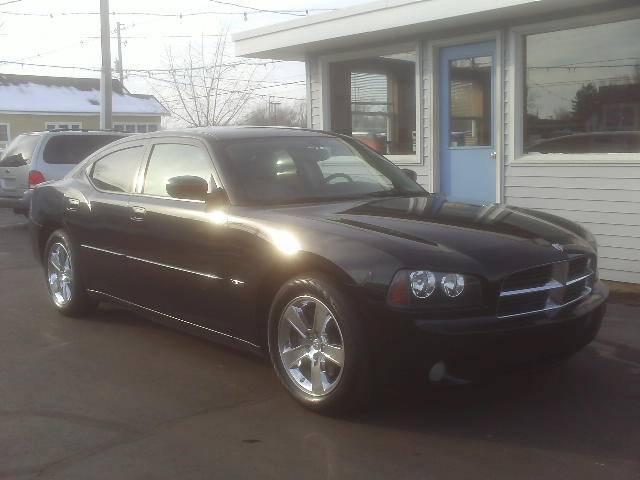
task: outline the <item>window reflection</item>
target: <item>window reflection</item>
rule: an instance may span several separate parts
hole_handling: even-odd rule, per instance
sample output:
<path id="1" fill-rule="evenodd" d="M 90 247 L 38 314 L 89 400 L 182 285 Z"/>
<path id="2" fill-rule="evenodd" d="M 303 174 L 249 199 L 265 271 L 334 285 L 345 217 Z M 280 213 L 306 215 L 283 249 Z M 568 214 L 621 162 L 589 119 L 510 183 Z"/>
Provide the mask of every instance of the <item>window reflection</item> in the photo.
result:
<path id="1" fill-rule="evenodd" d="M 492 57 L 488 56 L 452 60 L 449 64 L 450 118 L 450 147 L 488 146 L 492 144 L 491 138 L 492 84 Z"/>
<path id="2" fill-rule="evenodd" d="M 640 151 L 640 19 L 526 36 L 525 86 L 526 112 L 524 127 L 524 152 L 553 153 L 623 153 Z"/>
<path id="3" fill-rule="evenodd" d="M 416 96 L 415 71 L 416 55 L 414 51 L 406 52 L 331 64 L 332 129 L 337 132 L 353 136 L 381 154 L 388 155 L 414 155 L 416 150 Z"/>

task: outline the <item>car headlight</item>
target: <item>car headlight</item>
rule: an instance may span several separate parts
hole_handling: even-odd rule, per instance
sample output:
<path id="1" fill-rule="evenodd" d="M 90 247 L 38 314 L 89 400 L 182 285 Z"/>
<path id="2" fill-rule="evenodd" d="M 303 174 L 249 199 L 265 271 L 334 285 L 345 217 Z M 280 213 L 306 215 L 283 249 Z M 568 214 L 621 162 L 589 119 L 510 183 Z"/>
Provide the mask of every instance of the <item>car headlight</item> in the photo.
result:
<path id="1" fill-rule="evenodd" d="M 481 283 L 477 278 L 457 273 L 451 273 L 435 272 L 427 270 L 400 270 L 395 275 L 389 287 L 387 301 L 390 305 L 402 307 L 421 306 L 440 306 L 444 307 L 457 305 L 466 306 L 481 304 L 482 300 Z"/>
<path id="2" fill-rule="evenodd" d="M 454 298 L 459 296 L 464 290 L 465 283 L 464 281 L 464 277 L 459 274 L 453 273 L 444 275 L 441 280 L 441 287 L 444 293 L 449 297 Z"/>
<path id="3" fill-rule="evenodd" d="M 434 274 L 429 271 L 414 271 L 409 274 L 409 278 L 411 290 L 414 297 L 422 299 L 428 298 L 430 296 L 434 293 L 436 286 L 436 279 Z"/>

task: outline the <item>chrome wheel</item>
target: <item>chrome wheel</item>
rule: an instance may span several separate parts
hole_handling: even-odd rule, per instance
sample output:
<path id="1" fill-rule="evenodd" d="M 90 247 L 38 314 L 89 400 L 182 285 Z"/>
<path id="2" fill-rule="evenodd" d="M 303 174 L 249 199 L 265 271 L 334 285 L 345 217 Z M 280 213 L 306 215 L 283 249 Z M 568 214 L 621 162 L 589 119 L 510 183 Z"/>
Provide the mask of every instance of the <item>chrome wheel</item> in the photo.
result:
<path id="1" fill-rule="evenodd" d="M 338 324 L 332 312 L 319 300 L 310 296 L 300 296 L 289 302 L 281 315 L 278 325 L 278 349 L 283 368 L 289 377 L 303 392 L 315 396 L 323 396 L 332 391 L 339 384 L 345 360 L 343 337 Z"/>
<path id="2" fill-rule="evenodd" d="M 72 295 L 72 282 L 73 280 L 71 262 L 70 256 L 66 246 L 59 242 L 55 242 L 49 251 L 47 267 L 47 277 L 50 294 L 55 305 L 59 307 L 64 307 L 71 301 Z"/>

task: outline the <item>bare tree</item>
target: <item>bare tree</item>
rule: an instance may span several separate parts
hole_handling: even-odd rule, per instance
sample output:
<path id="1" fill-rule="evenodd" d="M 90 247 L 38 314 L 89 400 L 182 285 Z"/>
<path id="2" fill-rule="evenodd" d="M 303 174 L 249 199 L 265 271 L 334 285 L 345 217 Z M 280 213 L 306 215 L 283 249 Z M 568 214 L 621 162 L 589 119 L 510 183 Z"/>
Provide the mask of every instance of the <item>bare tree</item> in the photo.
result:
<path id="1" fill-rule="evenodd" d="M 306 105 L 304 102 L 286 103 L 276 103 L 270 102 L 255 104 L 241 120 L 240 122 L 245 125 L 251 125 L 268 126 L 273 125 L 282 126 L 299 127 L 303 128 L 307 126 L 307 120 Z"/>
<path id="2" fill-rule="evenodd" d="M 218 38 L 214 49 L 208 51 L 202 41 L 199 47 L 190 43 L 183 55 L 175 55 L 171 49 L 167 49 L 167 69 L 161 73 L 149 73 L 150 79 L 161 83 L 162 88 L 154 88 L 157 95 L 175 118 L 189 126 L 218 126 L 231 124 L 237 121 L 247 105 L 255 96 L 255 90 L 259 87 L 259 83 L 268 73 L 263 65 L 250 62 L 249 60 L 230 57 L 226 53 L 228 42 L 228 27 Z M 262 78 L 258 78 L 258 73 L 262 73 Z"/>

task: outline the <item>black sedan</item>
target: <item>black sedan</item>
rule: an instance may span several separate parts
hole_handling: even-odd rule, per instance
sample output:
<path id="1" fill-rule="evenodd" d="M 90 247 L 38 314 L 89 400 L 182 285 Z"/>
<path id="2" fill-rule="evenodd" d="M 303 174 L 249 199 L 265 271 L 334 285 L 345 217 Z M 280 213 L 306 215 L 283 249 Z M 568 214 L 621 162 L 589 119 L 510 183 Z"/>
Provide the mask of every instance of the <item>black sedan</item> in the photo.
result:
<path id="1" fill-rule="evenodd" d="M 306 130 L 250 127 L 184 130 L 128 137 L 99 150 L 62 179 L 35 188 L 30 216 L 33 250 L 44 266 L 49 294 L 55 308 L 65 315 L 86 315 L 102 301 L 114 302 L 162 322 L 253 351 L 267 353 L 286 390 L 307 407 L 324 412 L 353 408 L 372 395 L 373 385 L 409 368 L 434 381 L 567 358 L 594 339 L 603 318 L 607 293 L 597 274 L 597 246 L 592 236 L 579 225 L 549 214 L 499 205 L 474 205 L 451 202 L 425 191 L 408 174 L 356 140 L 333 134 Z"/>

